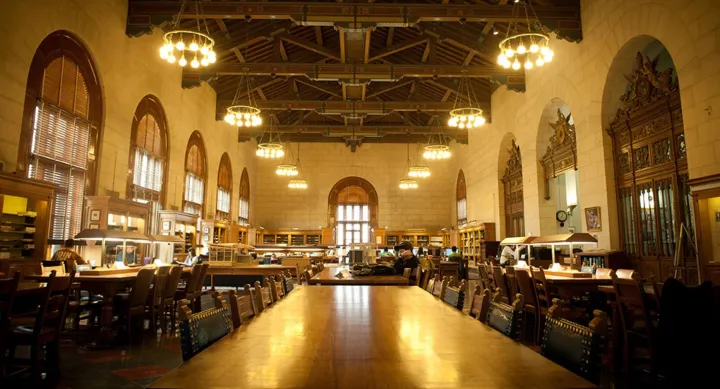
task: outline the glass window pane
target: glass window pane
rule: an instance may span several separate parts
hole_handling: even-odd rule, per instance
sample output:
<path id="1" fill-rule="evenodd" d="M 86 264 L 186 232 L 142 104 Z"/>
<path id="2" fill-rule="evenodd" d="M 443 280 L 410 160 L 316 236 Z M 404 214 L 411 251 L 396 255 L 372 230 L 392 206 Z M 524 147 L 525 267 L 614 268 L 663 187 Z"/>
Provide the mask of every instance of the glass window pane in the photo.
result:
<path id="1" fill-rule="evenodd" d="M 367 205 L 363 205 L 362 210 L 362 221 L 369 221 L 369 206 Z"/>
<path id="2" fill-rule="evenodd" d="M 346 206 L 346 219 L 344 220 L 348 221 L 352 220 L 352 206 Z"/>
<path id="3" fill-rule="evenodd" d="M 353 221 L 359 221 L 360 219 L 360 207 L 359 205 L 355 205 L 353 208 Z"/>
<path id="4" fill-rule="evenodd" d="M 354 234 L 354 242 L 361 242 L 360 237 L 360 233 L 359 231 L 355 231 Z"/>
<path id="5" fill-rule="evenodd" d="M 341 205 L 339 205 L 337 211 L 337 220 L 339 221 L 343 221 L 344 219 L 344 207 Z"/>
<path id="6" fill-rule="evenodd" d="M 345 237 L 345 245 L 351 245 L 349 244 L 353 243 L 352 238 L 352 232 L 348 231 L 347 230 Z"/>
<path id="7" fill-rule="evenodd" d="M 368 224 L 366 223 L 362 225 L 362 231 L 361 229 L 362 237 L 362 242 L 365 243 L 369 242 L 369 231 Z"/>
<path id="8" fill-rule="evenodd" d="M 360 225 L 361 224 L 357 223 L 355 224 L 354 225 L 354 231 L 359 231 L 360 229 Z"/>
<path id="9" fill-rule="evenodd" d="M 338 224 L 337 229 L 337 244 L 339 245 L 343 245 L 344 243 L 344 225 L 342 224 Z"/>

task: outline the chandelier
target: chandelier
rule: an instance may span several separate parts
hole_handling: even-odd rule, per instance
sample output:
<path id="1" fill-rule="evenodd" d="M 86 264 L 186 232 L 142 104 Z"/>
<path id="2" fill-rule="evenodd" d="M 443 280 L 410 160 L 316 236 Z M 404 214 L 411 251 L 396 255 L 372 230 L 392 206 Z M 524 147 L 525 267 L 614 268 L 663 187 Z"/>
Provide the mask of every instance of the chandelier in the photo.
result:
<path id="1" fill-rule="evenodd" d="M 524 0 L 522 4 L 525 16 L 528 32 L 524 33 L 519 31 L 517 22 L 513 22 L 509 23 L 505 38 L 499 44 L 500 52 L 497 63 L 505 68 L 511 68 L 515 70 L 520 70 L 521 66 L 528 70 L 532 69 L 535 66 L 542 67 L 544 64 L 552 61 L 554 53 L 549 47 L 550 39 L 549 35 L 542 32 L 542 27 L 533 8 L 530 0 Z M 519 16 L 520 12 L 520 2 L 516 1 L 513 7 L 513 16 Z M 528 5 L 534 17 L 533 23 L 531 24 L 528 13 Z M 536 27 L 537 32 L 531 31 L 531 26 Z"/>
<path id="2" fill-rule="evenodd" d="M 418 189 L 418 184 L 417 180 L 409 178 L 401 179 L 399 185 L 400 189 Z M 407 159 L 405 167 L 405 172 L 407 176 L 412 177 L 410 174 L 410 169 L 411 165 L 410 163 L 409 150 L 410 146 L 408 143 L 407 148 Z M 429 175 L 429 168 L 428 173 Z"/>
<path id="3" fill-rule="evenodd" d="M 178 14 L 175 19 L 172 30 L 164 34 L 163 39 L 163 44 L 160 49 L 160 57 L 171 64 L 176 63 L 184 68 L 189 63 L 192 68 L 206 67 L 210 64 L 215 63 L 217 58 L 214 50 L 213 50 L 215 42 L 210 36 L 209 29 L 202 10 L 202 1 L 196 0 L 195 8 L 197 31 L 180 29 L 180 24 L 187 0 L 183 0 Z M 202 31 L 204 26 L 205 33 Z"/>
<path id="4" fill-rule="evenodd" d="M 456 94 L 455 102 L 453 108 L 450 112 L 450 118 L 448 121 L 448 126 L 463 129 L 469 129 L 481 126 L 485 124 L 486 120 L 483 116 L 483 112 L 479 105 L 479 101 L 476 96 L 473 88 L 471 88 L 469 77 L 461 77 L 458 91 Z M 460 95 L 465 95 L 468 101 L 460 101 Z"/>
<path id="5" fill-rule="evenodd" d="M 408 176 L 412 178 L 428 178 L 431 174 L 430 168 L 427 166 L 421 165 L 417 163 L 419 156 L 419 144 L 415 157 L 415 163 L 409 166 Z"/>
<path id="6" fill-rule="evenodd" d="M 260 138 L 256 151 L 256 156 L 263 158 L 270 159 L 274 159 L 283 158 L 285 154 L 283 146 L 279 140 L 279 133 L 273 138 L 273 130 L 275 126 L 275 120 L 278 120 L 273 116 L 271 116 L 271 123 L 267 141 L 263 141 L 265 133 L 263 133 Z"/>
<path id="7" fill-rule="evenodd" d="M 296 179 L 292 179 L 288 184 L 288 188 L 293 189 L 307 189 L 308 185 L 305 179 L 301 177 L 305 174 L 301 174 L 300 178 Z M 296 168 L 299 169 L 299 173 L 303 173 L 302 167 L 300 161 L 300 151 L 299 147 L 300 143 L 298 141 L 297 151 L 297 155 Z M 296 174 L 297 176 L 298 171 L 296 169 Z M 290 165 L 294 167 L 296 165 Z"/>
<path id="8" fill-rule="evenodd" d="M 293 177 L 298 175 L 298 171 L 297 166 L 290 164 L 281 164 L 276 167 L 276 175 Z"/>
<path id="9" fill-rule="evenodd" d="M 449 159 L 451 156 L 450 148 L 443 133 L 441 128 L 437 124 L 439 120 L 434 120 L 436 130 L 438 131 L 432 133 L 429 137 L 428 144 L 424 147 L 423 158 L 430 160 L 438 160 Z"/>
<path id="10" fill-rule="evenodd" d="M 261 111 L 257 106 L 252 89 L 250 84 L 251 80 L 247 73 L 248 69 L 244 68 L 244 73 L 238 83 L 238 87 L 232 102 L 231 106 L 226 108 L 226 114 L 224 118 L 225 122 L 231 125 L 241 127 L 256 127 L 262 125 L 262 118 L 259 116 Z M 244 88 L 247 98 L 247 104 L 240 104 L 240 96 Z M 247 58 L 249 27 L 249 22 L 246 27 L 246 41 L 245 45 L 246 49 L 245 58 Z"/>

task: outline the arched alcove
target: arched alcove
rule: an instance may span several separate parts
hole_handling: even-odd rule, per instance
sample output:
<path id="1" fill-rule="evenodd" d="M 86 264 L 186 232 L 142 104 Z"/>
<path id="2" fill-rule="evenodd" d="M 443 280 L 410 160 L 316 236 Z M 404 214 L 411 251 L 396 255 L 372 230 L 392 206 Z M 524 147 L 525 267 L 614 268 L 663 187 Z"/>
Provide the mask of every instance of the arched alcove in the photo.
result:
<path id="1" fill-rule="evenodd" d="M 575 125 L 571 109 L 562 98 L 553 98 L 543 109 L 538 129 L 537 146 L 537 157 L 541 166 L 539 170 L 542 179 L 538 180 L 539 190 L 543 198 L 540 207 L 540 235 L 547 235 L 558 234 L 582 230 L 579 197 L 577 168 L 578 164 Z"/>
<path id="2" fill-rule="evenodd" d="M 619 50 L 610 68 L 603 93 L 602 119 L 605 130 L 610 134 L 613 144 L 613 169 L 616 185 L 618 225 L 621 246 L 644 277 L 653 275 L 660 279 L 673 276 L 673 265 L 680 223 L 689 226 L 690 240 L 694 240 L 692 205 L 688 183 L 689 178 L 679 83 L 676 75 L 674 62 L 662 43 L 652 37 L 644 35 L 630 40 Z M 687 243 L 682 251 L 686 258 L 694 255 Z"/>

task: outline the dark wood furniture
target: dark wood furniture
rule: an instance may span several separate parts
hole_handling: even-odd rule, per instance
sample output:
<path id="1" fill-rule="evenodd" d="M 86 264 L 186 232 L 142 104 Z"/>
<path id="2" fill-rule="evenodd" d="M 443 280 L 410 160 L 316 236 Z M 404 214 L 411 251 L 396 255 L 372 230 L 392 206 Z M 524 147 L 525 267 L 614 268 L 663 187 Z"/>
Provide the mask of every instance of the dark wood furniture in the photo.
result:
<path id="1" fill-rule="evenodd" d="M 558 317 L 562 304 L 558 299 L 554 299 L 545 324 L 541 345 L 541 353 L 549 359 L 590 380 L 595 381 L 599 378 L 604 337 L 607 331 L 607 316 L 605 312 L 598 310 L 593 311 L 594 316 L 588 327 L 583 326 L 565 319 Z"/>
<path id="2" fill-rule="evenodd" d="M 324 286 L 302 288 L 292 294 L 281 304 L 257 316 L 249 326 L 243 326 L 153 383 L 152 388 L 244 388 L 262 386 L 269 388 L 301 387 L 306 388 L 379 388 L 438 387 L 447 388 L 484 388 L 488 389 L 525 388 L 530 382 L 537 389 L 576 389 L 595 388 L 594 385 L 494 330 L 468 318 L 464 313 L 430 296 L 419 288 L 386 286 Z M 442 343 L 442 367 L 437 358 L 427 358 L 427 347 Z M 278 328 L 302 328 L 302 331 L 278 332 Z M 277 344 L 286 345 L 281 353 L 277 352 Z M 272 365 L 272 380 L 265 374 Z M 344 296 L 363 296 L 355 301 Z M 424 343 L 425 335 L 432 338 L 432 342 Z"/>
<path id="3" fill-rule="evenodd" d="M 521 294 L 517 294 L 511 305 L 503 303 L 498 292 L 496 292 L 489 305 L 486 324 L 502 333 L 512 339 L 517 340 L 520 334 L 522 326 L 522 311 L 524 304 L 524 299 Z"/>
<path id="4" fill-rule="evenodd" d="M 4 383 L 5 377 L 7 376 L 6 349 L 6 344 L 10 334 L 10 318 L 15 297 L 17 291 L 20 278 L 20 274 L 16 273 L 13 278 L 0 279 L 0 384 Z"/>
<path id="5" fill-rule="evenodd" d="M 155 269 L 151 268 L 144 268 L 139 271 L 136 276 L 130 293 L 118 293 L 115 300 L 114 311 L 121 321 L 124 320 L 130 340 L 132 341 L 133 318 L 140 317 L 141 331 L 142 335 L 142 324 L 145 314 L 145 308 L 154 277 L 155 273 Z"/>
<path id="6" fill-rule="evenodd" d="M 648 352 L 649 358 L 640 358 L 644 361 L 650 360 L 651 374 L 657 373 L 657 351 L 656 347 L 657 327 L 651 317 L 644 289 L 640 280 L 620 278 L 614 276 L 612 280 L 615 291 L 615 298 L 619 314 L 619 328 L 623 336 L 622 348 L 623 352 L 624 369 L 626 373 L 630 373 L 631 366 L 635 360 L 633 350 L 637 348 L 645 348 Z M 616 339 L 614 345 L 615 347 L 619 346 Z"/>
<path id="7" fill-rule="evenodd" d="M 169 273 L 162 295 L 162 332 L 167 331 L 167 319 L 169 318 L 171 322 L 171 333 L 174 333 L 176 324 L 175 293 L 176 295 L 178 285 L 183 275 L 183 268 L 180 266 L 172 266 Z"/>
<path id="8" fill-rule="evenodd" d="M 249 321 L 254 316 L 257 314 L 253 293 L 249 284 L 246 284 L 243 290 L 236 291 L 231 289 L 227 293 L 233 325 L 234 329 Z"/>
<path id="9" fill-rule="evenodd" d="M 508 287 L 504 272 L 502 267 L 498 266 L 492 266 L 492 271 L 494 284 L 496 288 L 495 291 L 499 293 L 503 301 L 507 303 L 509 301 L 510 291 Z"/>
<path id="10" fill-rule="evenodd" d="M 436 280 L 432 293 L 432 295 L 442 300 L 444 299 L 445 292 L 449 282 L 449 279 L 446 277 L 442 277 L 441 280 L 439 274 L 436 278 Z"/>
<path id="11" fill-rule="evenodd" d="M 210 309 L 193 314 L 189 307 L 189 302 L 186 300 L 181 300 L 178 304 L 178 318 L 180 322 L 181 344 L 183 361 L 188 361 L 199 353 L 227 335 L 232 332 L 233 326 L 229 311 L 219 296 L 215 295 L 214 300 L 215 308 Z"/>
<path id="12" fill-rule="evenodd" d="M 270 287 L 272 300 L 273 300 L 274 304 L 284 298 L 284 292 L 282 284 L 278 275 L 278 281 L 272 276 L 268 277 L 268 282 Z"/>
<path id="13" fill-rule="evenodd" d="M 450 285 L 446 287 L 445 293 L 443 297 L 443 301 L 458 309 L 462 311 L 464 306 L 465 296 L 467 285 L 465 280 L 461 280 L 457 285 Z"/>
<path id="14" fill-rule="evenodd" d="M 547 312 L 547 307 L 540 304 L 537 291 L 535 287 L 535 282 L 530 273 L 530 269 L 516 268 L 515 273 L 516 281 L 519 293 L 523 295 L 524 299 L 524 303 L 523 312 L 525 317 L 524 323 L 527 329 L 528 317 L 533 315 L 533 340 L 535 344 L 540 344 L 540 340 L 542 332 L 543 319 Z"/>
<path id="15" fill-rule="evenodd" d="M 265 309 L 273 304 L 273 300 L 271 296 L 270 286 L 267 280 L 263 286 L 259 281 L 256 281 L 254 285 L 253 294 L 255 298 L 255 307 L 258 314 L 265 310 Z"/>
<path id="16" fill-rule="evenodd" d="M 170 268 L 169 266 L 163 266 L 157 268 L 154 279 L 147 297 L 146 308 L 146 312 L 150 320 L 150 329 L 154 331 L 157 329 L 157 321 L 162 317 L 163 307 L 163 296 L 169 276 Z"/>
<path id="17" fill-rule="evenodd" d="M 348 269 L 341 267 L 328 267 L 311 277 L 309 280 L 309 285 L 408 285 L 408 279 L 400 275 L 366 276 L 353 276 Z M 344 274 L 342 278 L 337 278 L 336 275 L 340 273 Z"/>

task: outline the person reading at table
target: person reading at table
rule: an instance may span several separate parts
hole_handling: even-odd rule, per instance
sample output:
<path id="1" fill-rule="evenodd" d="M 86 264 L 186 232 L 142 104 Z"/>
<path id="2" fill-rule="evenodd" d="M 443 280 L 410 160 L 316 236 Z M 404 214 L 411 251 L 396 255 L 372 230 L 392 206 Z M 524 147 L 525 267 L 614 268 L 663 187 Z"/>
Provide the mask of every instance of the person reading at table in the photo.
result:
<path id="1" fill-rule="evenodd" d="M 73 249 L 75 244 L 73 239 L 67 239 L 64 243 L 62 248 L 55 252 L 52 257 L 50 261 L 60 261 L 65 262 L 66 271 L 71 272 L 75 272 L 77 265 L 84 265 L 88 263 Z"/>
<path id="2" fill-rule="evenodd" d="M 520 257 L 520 251 L 527 246 L 521 245 L 515 245 L 514 249 L 507 245 L 503 249 L 501 253 L 500 264 L 502 266 L 515 266 Z"/>
<path id="3" fill-rule="evenodd" d="M 413 250 L 413 246 L 411 242 L 405 241 L 400 244 L 394 247 L 395 250 L 398 254 L 398 258 L 395 262 L 393 266 L 396 273 L 402 275 L 405 268 L 415 269 L 419 266 L 419 262 L 418 258 L 414 255 Z"/>
<path id="4" fill-rule="evenodd" d="M 132 265 L 136 264 L 137 260 L 135 250 L 135 246 L 126 246 L 125 253 L 125 259 L 124 263 L 128 265 Z M 122 250 L 119 250 L 115 262 L 123 262 L 123 254 Z"/>

